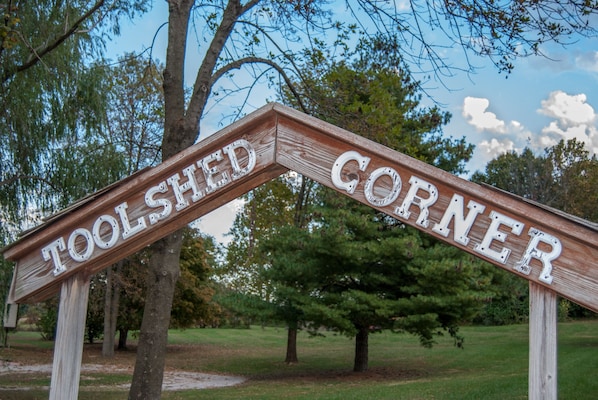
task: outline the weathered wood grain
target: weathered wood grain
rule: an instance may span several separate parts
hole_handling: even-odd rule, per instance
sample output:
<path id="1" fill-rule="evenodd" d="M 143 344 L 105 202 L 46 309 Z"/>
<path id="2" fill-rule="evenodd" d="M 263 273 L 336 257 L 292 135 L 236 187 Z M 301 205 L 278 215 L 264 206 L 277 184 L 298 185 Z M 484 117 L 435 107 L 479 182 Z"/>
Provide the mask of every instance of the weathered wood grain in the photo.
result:
<path id="1" fill-rule="evenodd" d="M 63 282 L 61 291 L 58 316 L 49 399 L 54 400 L 74 400 L 78 398 L 86 316 L 88 303 L 90 282 L 89 277 L 84 273 L 78 273 Z"/>
<path id="2" fill-rule="evenodd" d="M 271 104 L 150 170 L 145 170 L 91 195 L 56 215 L 3 250 L 4 257 L 17 263 L 8 302 L 35 302 L 50 296 L 62 287 L 58 332 L 50 399 L 77 398 L 83 336 L 89 285 L 89 275 L 102 269 L 290 169 L 300 173 L 506 270 L 530 281 L 530 399 L 556 399 L 556 305 L 557 294 L 598 312 L 598 230 L 596 225 L 496 189 L 474 184 L 329 124 L 280 105 Z M 150 192 L 172 205 L 181 204 L 180 208 L 151 222 L 151 214 L 166 210 L 151 204 Z M 69 249 L 55 248 L 64 265 L 43 257 L 43 249 L 58 239 L 68 240 Z M 249 143 L 253 150 L 239 153 L 226 159 L 221 152 L 238 142 Z M 237 179 L 224 179 L 223 171 L 237 174 Z M 185 181 L 195 181 L 196 187 L 183 188 Z M 139 221 L 149 224 L 133 233 Z M 95 236 L 91 239 L 85 235 L 92 230 Z M 161 184 L 167 188 L 163 191 L 155 191 Z M 88 246 L 92 241 L 99 247 Z"/>
<path id="3" fill-rule="evenodd" d="M 557 327 L 558 299 L 556 293 L 531 281 L 529 287 L 529 370 L 528 374 L 529 400 L 554 400 L 558 399 L 557 376 Z"/>

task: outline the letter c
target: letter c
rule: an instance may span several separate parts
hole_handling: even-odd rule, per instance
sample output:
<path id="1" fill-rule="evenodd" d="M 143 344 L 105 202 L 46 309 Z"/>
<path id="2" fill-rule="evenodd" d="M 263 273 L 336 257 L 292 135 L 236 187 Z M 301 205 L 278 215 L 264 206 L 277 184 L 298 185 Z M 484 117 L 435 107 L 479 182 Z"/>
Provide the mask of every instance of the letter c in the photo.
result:
<path id="1" fill-rule="evenodd" d="M 371 159 L 367 156 L 363 156 L 355 151 L 347 151 L 339 156 L 334 163 L 331 172 L 332 183 L 339 189 L 344 190 L 350 194 L 353 194 L 359 181 L 357 178 L 349 181 L 343 181 L 341 174 L 343 167 L 350 161 L 355 161 L 358 163 L 360 171 L 365 171 Z"/>

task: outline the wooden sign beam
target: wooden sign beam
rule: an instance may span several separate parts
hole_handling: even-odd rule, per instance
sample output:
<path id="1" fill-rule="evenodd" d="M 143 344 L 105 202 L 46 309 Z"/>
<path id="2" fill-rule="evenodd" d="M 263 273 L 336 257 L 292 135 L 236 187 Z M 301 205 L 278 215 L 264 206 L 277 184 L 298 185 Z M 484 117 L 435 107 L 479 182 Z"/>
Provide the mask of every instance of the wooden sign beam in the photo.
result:
<path id="1" fill-rule="evenodd" d="M 530 202 L 505 192 L 475 184 L 344 130 L 278 104 L 270 104 L 158 166 L 135 175 L 100 192 L 66 210 L 4 250 L 5 258 L 16 261 L 15 277 L 10 294 L 10 302 L 38 301 L 57 291 L 62 281 L 81 270 L 91 274 L 134 252 L 289 169 L 300 173 L 448 243 L 557 293 L 594 311 L 598 311 L 598 233 L 596 225 Z"/>
<path id="2" fill-rule="evenodd" d="M 144 170 L 97 193 L 61 212 L 33 231 L 2 251 L 6 259 L 16 261 L 15 273 L 9 296 L 9 303 L 36 302 L 47 298 L 60 289 L 61 282 L 80 271 L 90 275 L 135 252 L 286 171 L 275 163 L 275 141 L 276 121 L 270 108 L 265 108 L 180 153 L 154 168 Z"/>
<path id="3" fill-rule="evenodd" d="M 277 163 L 298 172 L 435 237 L 530 281 L 534 282 L 594 311 L 598 311 L 598 232 L 597 225 L 525 200 L 520 197 L 494 188 L 473 183 L 339 128 L 289 109 L 278 116 L 277 139 Z"/>

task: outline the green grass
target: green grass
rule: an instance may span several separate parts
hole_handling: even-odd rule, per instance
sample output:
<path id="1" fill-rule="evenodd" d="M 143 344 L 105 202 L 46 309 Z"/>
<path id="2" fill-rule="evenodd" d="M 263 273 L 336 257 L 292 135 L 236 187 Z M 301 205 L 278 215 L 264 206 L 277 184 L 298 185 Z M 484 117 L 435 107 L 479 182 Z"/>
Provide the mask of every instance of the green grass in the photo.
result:
<path id="1" fill-rule="evenodd" d="M 312 338 L 300 333 L 298 340 L 299 363 L 294 365 L 283 364 L 287 332 L 282 328 L 222 329 L 204 329 L 174 330 L 170 332 L 167 367 L 184 370 L 245 376 L 248 380 L 241 385 L 226 388 L 164 392 L 162 399 L 324 399 L 328 400 L 375 399 L 527 399 L 528 325 L 498 327 L 465 327 L 460 331 L 465 337 L 465 349 L 455 348 L 450 337 L 441 337 L 432 349 L 421 348 L 417 339 L 409 335 L 386 332 L 370 336 L 370 370 L 364 374 L 351 373 L 354 341 L 345 337 L 332 335 Z M 598 327 L 598 321 L 567 322 L 559 325 L 558 383 L 559 399 L 572 400 L 595 399 L 598 392 Z M 127 392 L 116 390 L 95 390 L 96 385 L 110 386 L 127 382 L 128 376 L 121 374 L 86 374 L 81 384 L 80 399 L 123 399 Z M 47 398 L 47 390 L 10 391 L 1 389 L 18 379 L 22 387 L 47 386 L 50 382 L 45 376 L 17 377 L 0 375 L 0 399 L 28 399 Z M 39 346 L 44 349 L 44 343 L 25 332 L 10 336 L 11 345 L 23 351 Z M 86 356 L 98 362 L 97 351 L 86 347 Z M 132 353 L 118 362 L 131 364 Z"/>

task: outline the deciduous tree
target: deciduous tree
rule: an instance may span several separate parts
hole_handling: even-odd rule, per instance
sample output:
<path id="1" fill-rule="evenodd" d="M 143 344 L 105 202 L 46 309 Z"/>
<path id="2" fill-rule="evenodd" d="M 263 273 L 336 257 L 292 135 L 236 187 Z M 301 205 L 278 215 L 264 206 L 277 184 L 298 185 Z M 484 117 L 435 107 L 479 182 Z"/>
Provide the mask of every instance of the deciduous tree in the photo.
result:
<path id="1" fill-rule="evenodd" d="M 104 146 L 110 145 L 122 161 L 120 179 L 141 169 L 156 165 L 160 159 L 160 143 L 164 120 L 161 66 L 152 60 L 146 60 L 131 54 L 124 54 L 115 66 L 111 67 L 106 66 L 106 90 L 108 101 L 105 113 L 106 129 L 98 133 Z M 123 268 L 124 263 L 137 265 L 138 256 L 127 260 L 123 260 L 107 269 L 105 274 L 104 339 L 102 351 L 103 356 L 110 357 L 114 355 L 114 344 L 121 294 L 135 293 L 135 290 L 121 290 L 122 285 L 129 285 L 140 281 L 135 275 L 139 273 L 131 268 Z M 135 323 L 136 318 L 120 323 L 124 343 L 119 343 L 122 347 L 126 342 L 126 330 L 124 327 Z M 135 330 L 139 325 L 133 325 Z"/>
<path id="2" fill-rule="evenodd" d="M 301 311 L 294 307 L 290 297 L 282 294 L 273 283 L 269 268 L 271 262 L 268 248 L 264 245 L 286 228 L 305 229 L 308 221 L 307 207 L 312 200 L 312 193 L 316 183 L 292 171 L 251 191 L 245 198 L 244 207 L 237 215 L 230 233 L 232 240 L 227 247 L 227 258 L 221 269 L 221 279 L 230 291 L 228 306 L 238 312 L 243 312 L 248 315 L 252 315 L 265 321 L 278 321 L 287 324 L 288 336 L 285 362 L 289 364 L 298 362 L 296 341 L 297 331 L 302 327 Z"/>
<path id="3" fill-rule="evenodd" d="M 146 0 L 119 2 L 100 0 L 78 0 L 66 2 L 9 0 L 0 2 L 0 12 L 3 18 L 0 26 L 0 245 L 4 245 L 15 239 L 17 232 L 40 223 L 42 218 L 81 197 L 105 186 L 120 177 L 116 172 L 122 159 L 111 146 L 101 142 L 95 135 L 105 125 L 103 118 L 107 100 L 101 56 L 107 36 L 118 32 L 120 20 L 144 11 Z M 11 275 L 11 269 L 7 266 L 2 275 Z M 8 287 L 2 284 L 2 299 Z"/>
<path id="4" fill-rule="evenodd" d="M 213 237 L 202 234 L 197 229 L 187 228 L 185 232 L 181 254 L 181 278 L 177 283 L 173 305 L 171 326 L 181 328 L 211 325 L 215 316 L 216 307 L 212 302 L 212 297 L 214 293 L 214 288 L 210 278 L 216 259 L 218 250 Z"/>
<path id="5" fill-rule="evenodd" d="M 66 2 L 30 1 L 4 1 L 0 3 L 3 21 L 0 27 L 0 123 L 0 201 L 2 205 L 3 221 L 27 221 L 17 229 L 32 224 L 28 216 L 33 208 L 46 213 L 68 204 L 77 198 L 83 190 L 69 192 L 70 186 L 61 186 L 65 177 L 84 168 L 78 166 L 86 160 L 68 164 L 57 158 L 62 155 L 65 145 L 81 143 L 91 139 L 103 121 L 106 99 L 102 84 L 104 75 L 99 63 L 90 60 L 101 55 L 105 36 L 119 30 L 119 20 L 124 16 L 131 16 L 145 9 L 145 0 L 130 2 L 114 2 L 81 0 Z M 107 183 L 93 188 L 94 179 L 85 190 L 97 190 Z M 78 187 L 87 182 L 79 181 Z M 6 228 L 2 221 L 0 228 Z"/>

